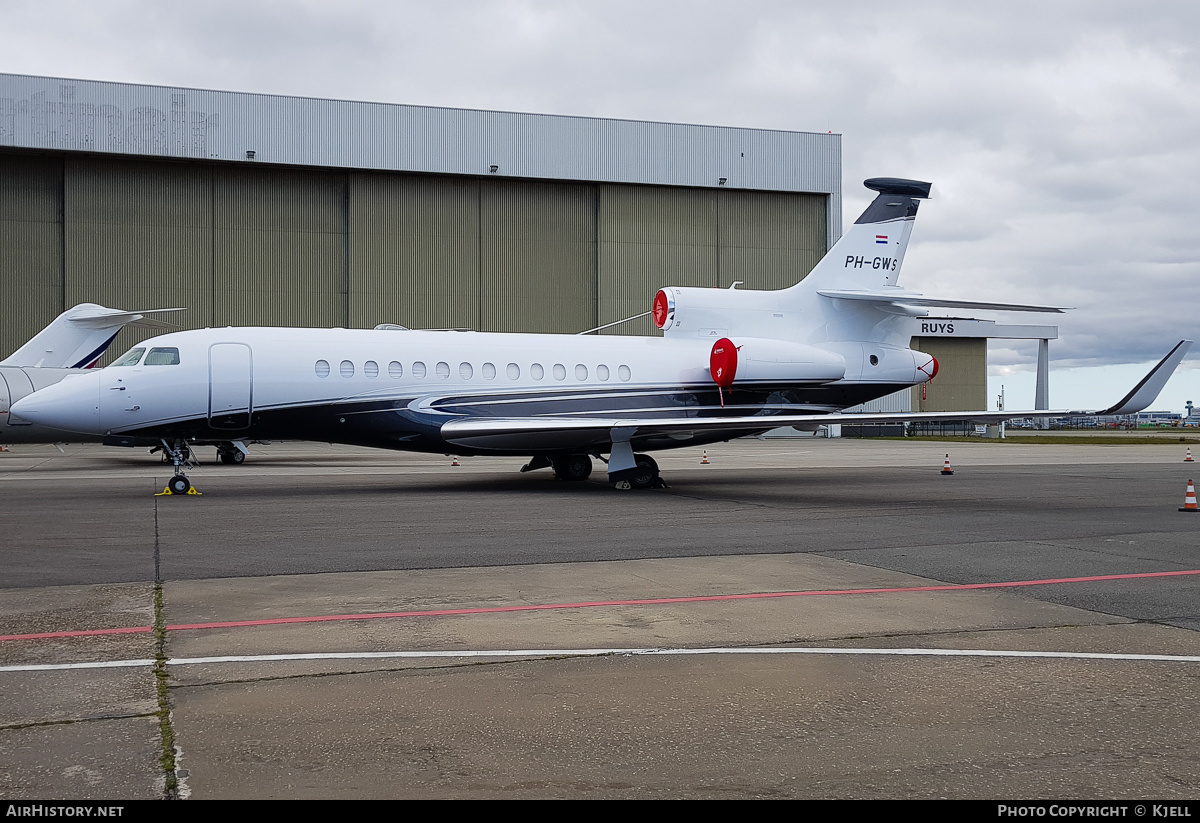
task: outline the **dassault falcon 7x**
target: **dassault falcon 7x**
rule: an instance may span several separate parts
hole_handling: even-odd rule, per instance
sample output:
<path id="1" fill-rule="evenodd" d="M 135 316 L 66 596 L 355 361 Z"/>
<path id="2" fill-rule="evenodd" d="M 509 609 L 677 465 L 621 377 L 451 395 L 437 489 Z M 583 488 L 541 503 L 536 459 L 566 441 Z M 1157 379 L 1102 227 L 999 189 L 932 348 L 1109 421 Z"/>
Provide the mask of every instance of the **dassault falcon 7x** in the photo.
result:
<path id="1" fill-rule="evenodd" d="M 609 482 L 619 488 L 645 488 L 662 484 L 651 451 L 720 441 L 786 426 L 812 430 L 826 423 L 952 420 L 987 422 L 1065 412 L 1006 411 L 845 414 L 844 409 L 929 380 L 939 371 L 934 357 L 909 348 L 917 319 L 931 306 L 1054 313 L 1062 308 L 928 298 L 896 285 L 920 200 L 929 197 L 930 183 L 878 177 L 864 183 L 879 195 L 804 280 L 783 290 L 664 287 L 653 299 L 652 315 L 663 336 L 647 337 L 420 331 L 385 326 L 373 329 L 225 328 L 178 332 L 146 340 L 104 370 L 64 380 L 18 401 L 13 412 L 44 425 L 106 436 L 113 442 L 159 443 L 174 459 L 177 473 L 168 486 L 174 494 L 188 491 L 183 452 L 193 439 L 296 439 L 461 455 L 513 455 L 531 458 L 523 470 L 552 467 L 560 478 L 582 481 L 606 452 Z M 1150 404 L 1189 347 L 1184 340 L 1120 403 L 1097 414 L 1129 413 Z"/>

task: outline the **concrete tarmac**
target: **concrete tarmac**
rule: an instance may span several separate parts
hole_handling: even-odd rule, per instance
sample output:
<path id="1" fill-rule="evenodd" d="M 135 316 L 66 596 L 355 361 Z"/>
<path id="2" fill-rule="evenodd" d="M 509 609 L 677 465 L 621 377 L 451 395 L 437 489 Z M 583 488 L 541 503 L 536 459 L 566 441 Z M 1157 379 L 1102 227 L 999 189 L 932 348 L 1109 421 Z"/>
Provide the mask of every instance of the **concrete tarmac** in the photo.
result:
<path id="1" fill-rule="evenodd" d="M 0 795 L 8 799 L 150 798 L 170 792 L 189 798 L 416 797 L 1155 798 L 1195 798 L 1199 793 L 1200 573 L 1200 515 L 1178 513 L 1193 466 L 1176 446 L 1043 446 L 804 439 L 731 443 L 674 452 L 657 455 L 669 489 L 618 493 L 602 482 L 555 482 L 547 471 L 518 475 L 519 460 L 395 454 L 307 443 L 256 446 L 244 467 L 205 465 L 189 474 L 202 496 L 158 497 L 171 471 L 138 449 L 26 447 L 0 455 L 5 530 L 0 556 Z M 163 728 L 175 737 L 175 774 L 162 768 Z M 948 450 L 955 475 L 939 474 Z"/>

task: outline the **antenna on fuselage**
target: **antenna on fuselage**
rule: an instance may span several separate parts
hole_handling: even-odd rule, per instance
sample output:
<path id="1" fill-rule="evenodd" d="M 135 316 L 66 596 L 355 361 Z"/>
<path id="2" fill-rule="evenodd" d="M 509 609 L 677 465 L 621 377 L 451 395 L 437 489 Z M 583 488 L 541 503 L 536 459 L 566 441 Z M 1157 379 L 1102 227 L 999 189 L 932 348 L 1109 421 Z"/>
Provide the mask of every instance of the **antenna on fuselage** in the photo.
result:
<path id="1" fill-rule="evenodd" d="M 601 330 L 615 326 L 650 315 L 653 311 L 648 311 L 617 321 L 577 333 L 576 336 L 589 334 Z"/>

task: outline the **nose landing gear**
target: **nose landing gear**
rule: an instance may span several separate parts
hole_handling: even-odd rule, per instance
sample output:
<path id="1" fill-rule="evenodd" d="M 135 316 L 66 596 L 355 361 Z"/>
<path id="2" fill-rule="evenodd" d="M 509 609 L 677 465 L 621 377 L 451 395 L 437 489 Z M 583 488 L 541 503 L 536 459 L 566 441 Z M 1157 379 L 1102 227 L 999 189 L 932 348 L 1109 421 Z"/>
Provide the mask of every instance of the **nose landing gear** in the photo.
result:
<path id="1" fill-rule="evenodd" d="M 170 440 L 161 440 L 164 457 L 172 462 L 175 473 L 162 493 L 155 496 L 182 495 L 200 495 L 183 472 L 183 468 L 197 465 L 186 442 L 180 439 Z"/>

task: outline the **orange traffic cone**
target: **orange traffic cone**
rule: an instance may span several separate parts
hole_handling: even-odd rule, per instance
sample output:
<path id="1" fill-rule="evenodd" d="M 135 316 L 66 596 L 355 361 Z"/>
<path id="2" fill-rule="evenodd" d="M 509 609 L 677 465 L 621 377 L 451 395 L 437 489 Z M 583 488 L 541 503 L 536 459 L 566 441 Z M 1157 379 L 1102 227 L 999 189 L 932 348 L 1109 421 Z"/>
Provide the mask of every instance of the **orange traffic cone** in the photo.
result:
<path id="1" fill-rule="evenodd" d="M 942 475 L 951 475 L 954 473 L 951 467 L 948 454 L 945 457 L 944 467 L 941 472 Z"/>
<path id="2" fill-rule="evenodd" d="M 1183 462 L 1194 462 L 1189 446 L 1186 451 L 1186 455 Z"/>
<path id="3" fill-rule="evenodd" d="M 711 464 L 707 456 L 707 452 L 706 449 L 703 453 L 702 459 L 700 462 L 701 465 L 706 465 Z"/>
<path id="4" fill-rule="evenodd" d="M 1184 507 L 1178 510 L 1182 512 L 1200 512 L 1200 508 L 1197 504 L 1197 499 L 1193 481 L 1189 478 L 1185 499 L 1185 503 Z"/>
<path id="5" fill-rule="evenodd" d="M 456 455 L 453 459 L 452 464 L 455 467 L 460 466 L 459 461 L 458 462 Z"/>

